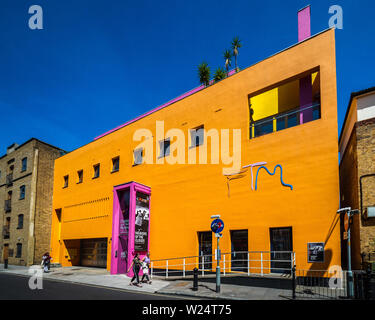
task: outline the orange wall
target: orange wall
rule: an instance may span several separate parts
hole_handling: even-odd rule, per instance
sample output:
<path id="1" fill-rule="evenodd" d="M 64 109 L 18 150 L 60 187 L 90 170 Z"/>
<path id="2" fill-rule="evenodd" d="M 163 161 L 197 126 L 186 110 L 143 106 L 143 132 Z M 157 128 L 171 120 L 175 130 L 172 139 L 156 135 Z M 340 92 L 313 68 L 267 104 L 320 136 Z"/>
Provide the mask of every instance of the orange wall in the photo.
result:
<path id="1" fill-rule="evenodd" d="M 324 269 L 330 264 L 340 265 L 340 248 L 339 225 L 334 228 L 339 206 L 339 194 L 335 43 L 333 30 L 329 30 L 240 72 L 220 82 L 78 149 L 56 160 L 55 166 L 54 209 L 62 208 L 61 239 L 97 238 L 108 237 L 108 269 L 110 265 L 110 243 L 112 223 L 112 186 L 134 181 L 151 187 L 150 243 L 151 259 L 158 259 L 194 255 L 198 254 L 198 231 L 209 231 L 212 214 L 220 214 L 225 223 L 221 246 L 222 252 L 230 252 L 230 230 L 248 229 L 250 251 L 270 250 L 269 227 L 293 227 L 293 244 L 297 257 L 297 267 L 301 269 Z M 135 129 L 148 128 L 155 134 L 155 123 L 159 120 L 165 120 L 165 132 L 171 128 L 181 128 L 188 139 L 188 130 L 204 124 L 206 130 L 225 128 L 242 130 L 242 166 L 265 160 L 271 171 L 276 164 L 283 165 L 284 181 L 294 187 L 293 191 L 281 186 L 278 173 L 274 178 L 261 171 L 257 191 L 251 191 L 249 171 L 244 178 L 230 181 L 230 198 L 228 194 L 226 179 L 222 173 L 223 164 L 191 165 L 141 165 L 133 167 L 133 150 L 139 143 L 131 140 Z M 316 67 L 320 68 L 322 115 L 319 120 L 250 140 L 249 129 L 248 95 Z M 307 242 L 326 242 L 327 263 L 323 265 L 312 265 L 307 263 Z M 70 265 L 62 256 L 56 232 L 52 233 L 52 255 L 58 256 L 62 265 Z M 120 156 L 120 172 L 111 173 L 111 157 Z M 92 165 L 100 163 L 101 178 L 93 179 Z M 76 184 L 77 172 L 80 168 L 84 170 L 83 184 Z M 70 175 L 69 187 L 63 189 L 63 176 Z M 54 216 L 52 229 L 56 228 L 57 220 Z"/>

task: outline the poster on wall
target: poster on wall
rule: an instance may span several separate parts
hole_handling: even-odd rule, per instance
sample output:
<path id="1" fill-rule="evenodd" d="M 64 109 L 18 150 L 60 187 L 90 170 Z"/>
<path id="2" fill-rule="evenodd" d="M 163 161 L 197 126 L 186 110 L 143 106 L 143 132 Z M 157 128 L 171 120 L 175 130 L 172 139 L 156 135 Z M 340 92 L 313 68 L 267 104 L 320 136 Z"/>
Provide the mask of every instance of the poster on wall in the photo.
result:
<path id="1" fill-rule="evenodd" d="M 127 236 L 129 231 L 129 204 L 130 194 L 129 190 L 125 190 L 127 191 L 121 191 L 118 196 L 119 196 L 120 208 L 121 211 L 119 225 L 119 235 L 122 236 Z"/>
<path id="2" fill-rule="evenodd" d="M 150 196 L 143 193 L 137 192 L 136 195 L 136 205 L 135 216 L 134 249 L 136 251 L 148 251 L 148 241 L 149 219 L 149 200 Z"/>
<path id="3" fill-rule="evenodd" d="M 325 244 L 323 243 L 308 243 L 308 262 L 311 263 L 319 262 L 320 263 L 324 262 L 324 248 Z"/>

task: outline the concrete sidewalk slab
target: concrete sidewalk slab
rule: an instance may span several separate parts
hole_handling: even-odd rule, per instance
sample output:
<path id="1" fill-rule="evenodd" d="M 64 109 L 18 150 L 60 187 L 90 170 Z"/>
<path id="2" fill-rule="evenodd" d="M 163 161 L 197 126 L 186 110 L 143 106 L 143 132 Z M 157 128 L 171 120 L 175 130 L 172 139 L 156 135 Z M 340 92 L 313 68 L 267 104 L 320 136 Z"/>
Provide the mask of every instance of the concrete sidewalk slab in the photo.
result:
<path id="1" fill-rule="evenodd" d="M 156 292 L 160 294 L 177 295 L 182 295 L 187 296 L 213 299 L 236 300 L 285 300 L 285 297 L 291 296 L 291 291 L 287 290 L 271 288 L 265 288 L 235 285 L 221 284 L 220 289 L 220 293 L 216 293 L 216 283 L 199 283 L 197 292 L 192 290 L 193 286 L 192 281 L 184 281 L 178 280 L 176 281 L 171 281 L 169 285 Z"/>

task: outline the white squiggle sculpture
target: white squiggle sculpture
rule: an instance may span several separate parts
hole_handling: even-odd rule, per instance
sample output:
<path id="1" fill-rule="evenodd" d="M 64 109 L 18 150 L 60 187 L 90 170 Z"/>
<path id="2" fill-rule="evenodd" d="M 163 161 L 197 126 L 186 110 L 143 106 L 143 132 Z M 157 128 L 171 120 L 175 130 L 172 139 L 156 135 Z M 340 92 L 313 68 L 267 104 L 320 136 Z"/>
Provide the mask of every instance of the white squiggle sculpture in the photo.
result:
<path id="1" fill-rule="evenodd" d="M 267 162 L 257 162 L 259 163 L 254 163 L 243 167 L 243 169 L 248 168 L 250 168 L 251 174 L 251 188 L 254 192 L 253 174 L 253 167 L 262 166 L 267 164 Z"/>

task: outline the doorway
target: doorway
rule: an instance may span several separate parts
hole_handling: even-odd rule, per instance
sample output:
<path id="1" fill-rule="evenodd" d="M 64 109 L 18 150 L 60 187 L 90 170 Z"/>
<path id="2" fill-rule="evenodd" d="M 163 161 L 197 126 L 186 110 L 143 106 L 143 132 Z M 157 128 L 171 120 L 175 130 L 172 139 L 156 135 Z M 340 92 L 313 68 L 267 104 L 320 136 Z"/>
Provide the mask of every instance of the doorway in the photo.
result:
<path id="1" fill-rule="evenodd" d="M 248 250 L 248 230 L 233 230 L 230 232 L 231 236 L 231 271 L 243 272 L 247 272 L 248 264 L 248 260 L 247 256 Z"/>
<path id="2" fill-rule="evenodd" d="M 292 238 L 292 227 L 286 227 L 284 228 L 270 228 L 270 239 L 271 261 L 271 273 L 275 273 L 290 274 L 292 266 L 292 253 L 293 249 Z"/>
<path id="3" fill-rule="evenodd" d="M 199 248 L 199 265 L 200 269 L 208 270 L 212 270 L 212 232 L 210 231 L 208 232 L 198 232 Z M 203 261 L 204 259 L 204 263 L 203 265 Z"/>
<path id="4" fill-rule="evenodd" d="M 81 264 L 82 266 L 106 268 L 107 264 L 107 238 L 102 238 L 98 239 L 82 239 L 80 244 Z"/>
<path id="5" fill-rule="evenodd" d="M 123 274 L 134 275 L 131 269 L 128 273 L 127 271 L 136 253 L 142 258 L 149 251 L 150 205 L 151 189 L 148 187 L 135 182 L 131 182 L 121 185 L 115 186 L 113 191 L 114 195 L 112 229 L 111 274 Z"/>

